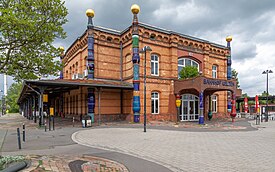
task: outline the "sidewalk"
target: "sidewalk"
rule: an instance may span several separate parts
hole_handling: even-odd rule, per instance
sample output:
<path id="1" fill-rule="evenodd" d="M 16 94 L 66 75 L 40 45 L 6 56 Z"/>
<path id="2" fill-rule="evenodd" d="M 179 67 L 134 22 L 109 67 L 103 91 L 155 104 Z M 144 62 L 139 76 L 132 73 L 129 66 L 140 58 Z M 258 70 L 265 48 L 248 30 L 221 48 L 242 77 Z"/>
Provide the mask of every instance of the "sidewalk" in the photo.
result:
<path id="1" fill-rule="evenodd" d="M 31 120 L 26 119 L 17 114 L 8 114 L 0 118 L 0 145 L 1 155 L 26 155 L 27 159 L 31 160 L 30 167 L 24 171 L 34 172 L 39 170 L 60 171 L 80 171 L 78 170 L 87 171 L 94 169 L 115 170 L 126 171 L 130 170 L 136 172 L 141 171 L 160 171 L 167 172 L 171 170 L 158 164 L 135 157 L 112 151 L 91 148 L 76 144 L 71 138 L 72 134 L 78 131 L 81 131 L 99 128 L 140 128 L 141 133 L 143 130 L 143 123 L 136 124 L 125 122 L 114 122 L 97 124 L 93 124 L 93 127 L 89 128 L 82 128 L 80 121 L 75 121 L 74 128 L 73 126 L 72 119 L 56 118 L 55 121 L 55 130 L 45 132 L 44 128 L 39 128 L 37 123 L 35 123 Z M 205 125 L 199 125 L 198 122 L 182 122 L 178 123 L 172 122 L 164 122 L 156 121 L 148 122 L 147 126 L 148 130 L 152 129 L 184 131 L 193 132 L 219 132 L 242 131 L 248 131 L 257 130 L 245 119 L 236 119 L 236 123 L 232 123 L 230 119 L 222 120 L 205 121 Z M 17 141 L 16 128 L 20 128 L 22 134 L 22 124 L 24 123 L 26 127 L 26 142 L 22 142 L 22 149 L 19 151 Z"/>
<path id="2" fill-rule="evenodd" d="M 0 148 L 0 155 L 25 155 L 31 162 L 28 168 L 23 170 L 26 171 L 35 172 L 40 170 L 45 171 L 45 170 L 57 172 L 70 171 L 89 171 L 93 170 L 98 171 L 114 171 L 114 170 L 126 172 L 127 171 L 139 172 L 140 170 L 145 171 L 157 171 L 170 172 L 170 170 L 162 166 L 155 163 L 131 156 L 120 153 L 87 147 L 77 144 L 71 139 L 71 135 L 77 131 L 91 129 L 96 127 L 88 128 L 82 128 L 80 122 L 76 122 L 73 128 L 71 119 L 66 119 L 56 118 L 55 130 L 45 132 L 44 128 L 39 128 L 37 122 L 36 124 L 31 120 L 26 119 L 17 114 L 10 114 L 0 118 L 0 134 L 3 144 Z M 22 142 L 22 148 L 20 151 L 18 148 L 16 128 L 19 127 L 21 131 L 21 141 L 22 139 L 22 125 L 24 122 L 26 126 L 26 142 Z M 1 136 L 6 135 L 6 138 Z"/>

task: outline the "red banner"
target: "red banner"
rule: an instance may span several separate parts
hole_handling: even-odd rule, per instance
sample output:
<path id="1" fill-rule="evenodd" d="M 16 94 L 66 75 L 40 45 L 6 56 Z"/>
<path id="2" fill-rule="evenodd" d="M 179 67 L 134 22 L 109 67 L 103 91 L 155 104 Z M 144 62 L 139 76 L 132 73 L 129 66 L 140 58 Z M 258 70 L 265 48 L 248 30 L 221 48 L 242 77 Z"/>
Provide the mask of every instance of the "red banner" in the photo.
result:
<path id="1" fill-rule="evenodd" d="M 247 113 L 248 113 L 248 100 L 246 96 L 244 99 L 244 112 Z"/>

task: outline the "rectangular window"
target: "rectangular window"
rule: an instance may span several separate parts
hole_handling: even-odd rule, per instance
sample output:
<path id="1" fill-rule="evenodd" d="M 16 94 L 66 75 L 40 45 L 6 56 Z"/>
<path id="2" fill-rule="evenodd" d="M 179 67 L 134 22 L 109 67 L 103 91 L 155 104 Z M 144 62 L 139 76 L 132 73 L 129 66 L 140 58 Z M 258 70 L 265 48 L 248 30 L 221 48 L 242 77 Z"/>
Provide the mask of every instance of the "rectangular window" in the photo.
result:
<path id="1" fill-rule="evenodd" d="M 212 112 L 217 113 L 217 97 L 218 96 L 214 95 L 212 97 Z"/>
<path id="2" fill-rule="evenodd" d="M 159 74 L 159 63 L 158 56 L 153 54 L 152 56 L 151 54 L 151 75 L 153 75 L 158 76 Z"/>
<path id="3" fill-rule="evenodd" d="M 152 92 L 151 95 L 151 113 L 154 114 L 159 114 L 159 93 L 157 92 Z"/>
<path id="4" fill-rule="evenodd" d="M 218 66 L 214 65 L 212 67 L 212 78 L 217 78 L 217 67 Z"/>

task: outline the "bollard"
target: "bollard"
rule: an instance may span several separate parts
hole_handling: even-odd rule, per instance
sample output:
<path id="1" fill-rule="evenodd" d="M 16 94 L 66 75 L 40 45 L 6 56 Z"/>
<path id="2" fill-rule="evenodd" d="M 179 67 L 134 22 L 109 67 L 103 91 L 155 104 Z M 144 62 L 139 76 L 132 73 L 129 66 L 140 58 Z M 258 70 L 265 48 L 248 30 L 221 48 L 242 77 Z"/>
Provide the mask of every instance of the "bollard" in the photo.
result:
<path id="1" fill-rule="evenodd" d="M 20 150 L 21 148 L 21 143 L 20 134 L 20 130 L 21 129 L 17 128 L 17 132 L 18 142 L 18 146 Z"/>
<path id="2" fill-rule="evenodd" d="M 74 124 L 75 120 L 73 116 L 73 118 L 73 126 L 74 128 Z"/>
<path id="3" fill-rule="evenodd" d="M 87 126 L 87 119 L 85 119 L 85 129 Z"/>
<path id="4" fill-rule="evenodd" d="M 260 116 L 258 115 L 256 115 L 256 125 L 260 125 Z"/>
<path id="5" fill-rule="evenodd" d="M 49 126 L 48 127 L 50 132 L 51 130 L 51 117 L 49 115 Z"/>
<path id="6" fill-rule="evenodd" d="M 54 120 L 54 116 L 52 117 L 53 125 L 53 130 L 55 130 L 55 126 L 54 123 L 55 125 Z"/>
<path id="7" fill-rule="evenodd" d="M 23 122 L 23 142 L 25 142 L 25 124 Z"/>
<path id="8" fill-rule="evenodd" d="M 44 124 L 45 128 L 45 133 L 47 130 L 47 126 L 46 119 Z"/>

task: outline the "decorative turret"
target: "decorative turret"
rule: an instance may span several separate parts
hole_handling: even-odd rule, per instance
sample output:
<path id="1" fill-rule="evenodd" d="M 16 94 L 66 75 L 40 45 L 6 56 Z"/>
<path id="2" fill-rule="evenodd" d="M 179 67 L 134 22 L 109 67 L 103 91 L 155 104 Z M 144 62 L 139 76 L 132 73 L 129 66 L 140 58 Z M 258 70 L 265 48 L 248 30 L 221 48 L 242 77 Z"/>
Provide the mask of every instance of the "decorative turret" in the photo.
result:
<path id="1" fill-rule="evenodd" d="M 93 27 L 94 29 L 92 18 L 93 18 L 95 14 L 93 10 L 89 9 L 86 11 L 86 15 L 88 18 L 88 23 L 87 27 L 88 37 L 88 48 L 87 65 L 88 75 L 87 79 L 94 79 L 94 44 Z M 91 122 L 93 123 L 94 122 L 94 118 L 95 100 L 95 92 L 94 88 L 88 88 L 88 114 L 91 118 Z"/>
<path id="2" fill-rule="evenodd" d="M 231 48 L 230 43 L 232 40 L 232 36 L 227 36 L 226 39 L 227 43 L 227 47 L 229 51 L 229 54 L 227 58 L 227 79 L 230 80 L 232 79 L 232 75 L 231 64 L 232 64 L 231 57 Z"/>
<path id="3" fill-rule="evenodd" d="M 133 15 L 132 32 L 132 50 L 133 54 L 132 58 L 133 66 L 133 83 L 134 87 L 133 100 L 133 108 L 134 118 L 134 122 L 137 123 L 140 121 L 140 89 L 139 68 L 140 57 L 139 54 L 139 40 L 138 23 L 138 19 L 137 14 L 139 13 L 140 9 L 141 8 L 137 5 L 135 4 L 131 6 L 131 10 L 134 16 Z"/>
<path id="4" fill-rule="evenodd" d="M 87 27 L 88 37 L 88 50 L 87 65 L 88 75 L 88 79 L 94 79 L 94 45 L 93 28 L 93 22 L 92 20 L 95 14 L 93 10 L 92 9 L 88 9 L 86 12 L 86 16 L 88 17 L 88 23 Z"/>

